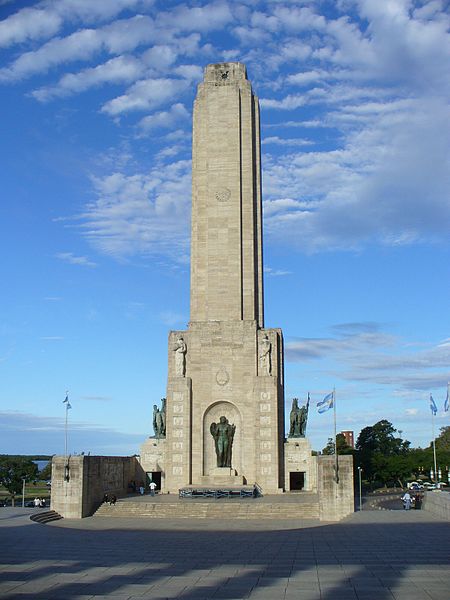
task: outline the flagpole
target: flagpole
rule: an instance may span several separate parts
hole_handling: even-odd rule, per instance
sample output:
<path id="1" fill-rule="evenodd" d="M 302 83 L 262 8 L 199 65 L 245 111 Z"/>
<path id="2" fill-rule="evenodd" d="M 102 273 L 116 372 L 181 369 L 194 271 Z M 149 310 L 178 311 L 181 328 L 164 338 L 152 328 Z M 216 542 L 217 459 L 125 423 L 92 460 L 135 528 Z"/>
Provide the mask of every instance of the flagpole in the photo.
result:
<path id="1" fill-rule="evenodd" d="M 68 390 L 66 393 L 66 399 L 65 406 L 66 410 L 65 419 L 65 462 L 67 461 L 68 443 L 68 413 L 69 407 L 68 394 Z"/>
<path id="2" fill-rule="evenodd" d="M 338 466 L 338 460 L 337 441 L 336 408 L 336 397 L 335 388 L 333 388 L 333 402 L 334 424 L 334 430 L 335 452 L 335 481 L 337 485 L 339 483 Z"/>
<path id="3" fill-rule="evenodd" d="M 440 482 L 439 481 L 437 469 L 436 449 L 435 442 L 435 415 L 433 410 L 432 413 L 432 437 L 433 445 L 434 465 L 434 478 L 436 483 Z"/>

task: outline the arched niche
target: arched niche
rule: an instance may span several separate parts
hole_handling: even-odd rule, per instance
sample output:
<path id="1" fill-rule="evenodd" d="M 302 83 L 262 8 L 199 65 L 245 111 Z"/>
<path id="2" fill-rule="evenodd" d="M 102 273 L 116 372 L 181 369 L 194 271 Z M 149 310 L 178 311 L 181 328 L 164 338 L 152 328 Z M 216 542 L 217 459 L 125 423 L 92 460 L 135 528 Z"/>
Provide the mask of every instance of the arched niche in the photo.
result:
<path id="1" fill-rule="evenodd" d="M 234 404 L 226 401 L 219 401 L 208 407 L 204 414 L 203 421 L 203 474 L 208 476 L 212 469 L 216 468 L 217 464 L 214 440 L 210 432 L 210 427 L 213 422 L 218 423 L 221 416 L 225 416 L 228 420 L 230 424 L 234 424 L 236 428 L 233 442 L 232 453 L 232 468 L 239 474 L 241 473 L 242 439 L 242 420 L 240 412 Z"/>

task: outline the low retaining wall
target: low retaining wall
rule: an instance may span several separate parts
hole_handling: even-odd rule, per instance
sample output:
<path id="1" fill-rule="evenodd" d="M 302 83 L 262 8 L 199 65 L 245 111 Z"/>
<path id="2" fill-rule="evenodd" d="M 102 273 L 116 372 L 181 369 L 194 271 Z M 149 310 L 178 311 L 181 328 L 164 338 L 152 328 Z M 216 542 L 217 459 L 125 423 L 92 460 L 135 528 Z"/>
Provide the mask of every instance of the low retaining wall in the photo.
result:
<path id="1" fill-rule="evenodd" d="M 440 518 L 445 520 L 450 521 L 450 493 L 443 491 L 430 491 L 425 493 L 422 508 L 427 511 Z"/>
<path id="2" fill-rule="evenodd" d="M 105 493 L 119 497 L 126 496 L 129 481 L 146 481 L 136 457 L 78 456 L 67 457 L 57 456 L 52 459 L 52 483 L 51 508 L 65 518 L 82 518 L 92 515 L 100 504 Z"/>

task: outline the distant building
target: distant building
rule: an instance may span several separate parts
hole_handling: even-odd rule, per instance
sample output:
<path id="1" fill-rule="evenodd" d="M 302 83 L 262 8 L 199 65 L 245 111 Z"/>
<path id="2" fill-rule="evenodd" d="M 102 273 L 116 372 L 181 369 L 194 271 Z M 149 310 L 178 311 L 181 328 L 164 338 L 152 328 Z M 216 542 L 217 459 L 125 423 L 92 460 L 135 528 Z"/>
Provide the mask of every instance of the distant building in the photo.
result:
<path id="1" fill-rule="evenodd" d="M 354 432 L 352 431 L 343 431 L 341 432 L 340 432 L 344 437 L 347 445 L 351 447 L 352 448 L 354 448 Z"/>

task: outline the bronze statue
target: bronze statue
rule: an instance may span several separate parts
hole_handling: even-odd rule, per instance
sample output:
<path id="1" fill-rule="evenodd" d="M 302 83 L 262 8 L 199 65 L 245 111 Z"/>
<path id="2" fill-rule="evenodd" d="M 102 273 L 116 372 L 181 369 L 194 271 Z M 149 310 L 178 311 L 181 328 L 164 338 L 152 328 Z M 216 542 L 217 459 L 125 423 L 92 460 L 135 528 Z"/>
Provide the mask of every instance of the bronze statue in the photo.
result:
<path id="1" fill-rule="evenodd" d="M 160 410 L 162 421 L 162 432 L 164 438 L 166 435 L 166 398 L 162 398 L 161 401 L 161 410 Z"/>
<path id="2" fill-rule="evenodd" d="M 166 435 L 166 400 L 164 397 L 161 401 L 161 409 L 158 409 L 156 403 L 153 408 L 153 427 L 156 438 L 164 438 Z"/>
<path id="3" fill-rule="evenodd" d="M 289 437 L 305 437 L 306 431 L 307 421 L 309 409 L 310 398 L 308 393 L 308 398 L 306 406 L 299 408 L 298 403 L 298 399 L 294 398 L 292 402 L 292 408 L 290 414 L 290 424 Z"/>
<path id="4" fill-rule="evenodd" d="M 213 422 L 210 427 L 210 431 L 215 441 L 215 448 L 217 459 L 217 467 L 231 467 L 232 451 L 232 446 L 236 427 L 234 424 L 230 424 L 225 416 L 221 416 L 218 423 Z"/>

